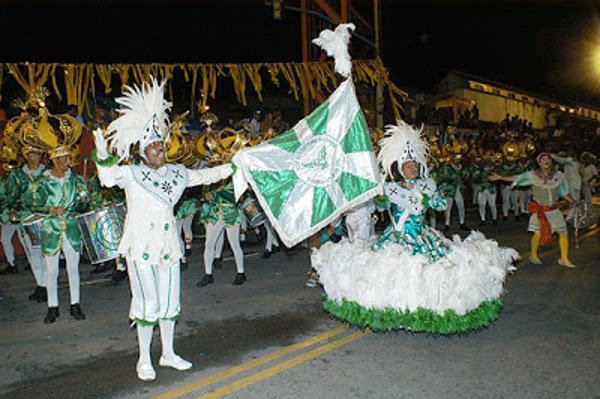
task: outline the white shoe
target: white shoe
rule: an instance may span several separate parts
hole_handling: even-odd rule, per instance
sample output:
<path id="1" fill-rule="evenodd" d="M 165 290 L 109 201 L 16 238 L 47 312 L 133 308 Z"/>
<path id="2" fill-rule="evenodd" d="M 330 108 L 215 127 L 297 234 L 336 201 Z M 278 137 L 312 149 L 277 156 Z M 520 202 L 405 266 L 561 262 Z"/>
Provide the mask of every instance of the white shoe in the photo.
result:
<path id="1" fill-rule="evenodd" d="M 575 268 L 576 266 L 568 260 L 559 259 L 558 262 L 558 264 L 569 268 Z"/>
<path id="2" fill-rule="evenodd" d="M 156 377 L 156 373 L 154 369 L 151 364 L 147 363 L 143 363 L 143 364 L 138 363 L 136 367 L 137 374 L 139 379 L 143 381 L 153 381 Z"/>
<path id="3" fill-rule="evenodd" d="M 171 367 L 177 370 L 182 371 L 188 370 L 192 367 L 192 363 L 184 359 L 177 355 L 175 355 L 171 358 L 168 358 L 161 356 L 159 363 L 160 366 Z"/>

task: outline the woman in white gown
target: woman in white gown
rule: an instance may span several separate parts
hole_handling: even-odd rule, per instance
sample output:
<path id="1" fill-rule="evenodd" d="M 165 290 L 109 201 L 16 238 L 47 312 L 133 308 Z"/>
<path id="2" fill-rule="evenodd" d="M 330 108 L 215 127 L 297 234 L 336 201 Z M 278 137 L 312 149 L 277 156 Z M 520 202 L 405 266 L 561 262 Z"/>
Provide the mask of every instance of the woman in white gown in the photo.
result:
<path id="1" fill-rule="evenodd" d="M 482 233 L 473 231 L 464 241 L 457 235 L 451 240 L 425 223 L 425 214 L 429 207 L 442 212 L 447 204 L 433 180 L 428 177 L 427 161 L 428 146 L 420 136 L 422 132 L 403 122 L 399 122 L 399 126 L 387 126 L 386 136 L 380 143 L 379 161 L 387 176 L 392 176 L 392 168 L 395 164 L 403 178 L 400 182 L 390 182 L 385 184 L 385 195 L 374 199 L 379 208 L 390 210 L 392 223 L 375 242 L 368 245 L 343 240 L 336 244 L 330 242 L 313 251 L 311 260 L 327 295 L 323 306 L 333 315 L 352 324 L 377 330 L 403 329 L 445 334 L 466 332 L 486 326 L 497 317 L 502 307 L 503 283 L 508 272 L 513 270 L 512 261 L 518 258 L 517 252 L 510 248 L 501 248 L 495 240 L 486 239 Z"/>

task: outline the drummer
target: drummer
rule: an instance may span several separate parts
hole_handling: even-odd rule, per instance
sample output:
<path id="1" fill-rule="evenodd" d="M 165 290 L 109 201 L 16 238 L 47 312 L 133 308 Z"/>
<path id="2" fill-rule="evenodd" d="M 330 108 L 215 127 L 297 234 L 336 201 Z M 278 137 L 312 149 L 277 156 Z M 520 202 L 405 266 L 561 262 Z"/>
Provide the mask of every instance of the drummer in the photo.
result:
<path id="1" fill-rule="evenodd" d="M 5 188 L 6 200 L 5 204 L 8 212 L 8 217 L 13 223 L 26 218 L 32 215 L 31 209 L 25 205 L 24 199 L 27 188 L 41 178 L 42 174 L 46 169 L 45 165 L 41 163 L 43 152 L 36 148 L 31 146 L 24 145 L 21 151 L 26 162 L 24 166 L 10 172 Z M 23 234 L 22 229 L 17 234 L 22 234 L 25 252 L 27 258 L 36 282 L 36 287 L 33 293 L 29 296 L 29 300 L 34 300 L 38 302 L 47 302 L 47 283 L 46 268 L 40 246 L 33 247 L 31 237 L 27 234 Z M 3 214 L 3 222 L 6 216 Z"/>
<path id="2" fill-rule="evenodd" d="M 83 320 L 87 317 L 82 311 L 80 305 L 80 283 L 79 266 L 81 242 L 80 234 L 75 216 L 77 212 L 85 209 L 89 202 L 89 193 L 83 178 L 70 170 L 71 154 L 71 146 L 61 145 L 49 151 L 48 155 L 52 162 L 52 169 L 46 170 L 38 181 L 30 186 L 25 196 L 25 200 L 33 212 L 45 214 L 41 232 L 41 249 L 45 261 L 47 276 L 48 311 L 44 323 L 54 323 L 59 314 L 58 280 L 59 270 L 59 258 L 61 250 L 65 257 L 70 291 L 70 315 L 77 320 Z"/>
<path id="3" fill-rule="evenodd" d="M 7 264 L 6 268 L 1 271 L 0 274 L 14 274 L 18 273 L 18 268 L 15 263 L 15 252 L 12 240 L 15 234 L 24 247 L 23 237 L 19 228 L 19 224 L 12 221 L 9 218 L 10 207 L 15 205 L 7 203 L 10 187 L 8 187 L 8 182 L 10 175 L 13 171 L 18 170 L 18 163 L 15 161 L 11 161 L 3 165 L 3 167 L 6 172 L 0 179 L 0 186 L 2 190 L 2 194 L 3 200 L 1 204 L 2 209 L 0 209 L 1 217 L 1 226 L 0 239 L 5 255 Z"/>
<path id="4" fill-rule="evenodd" d="M 244 256 L 240 241 L 241 212 L 235 201 L 234 196 L 233 183 L 230 178 L 212 186 L 210 191 L 205 194 L 204 199 L 207 201 L 202 204 L 200 220 L 204 222 L 206 234 L 204 255 L 205 273 L 202 279 L 197 285 L 199 287 L 204 287 L 215 282 L 212 271 L 215 257 L 215 251 L 218 240 L 224 229 L 233 252 L 236 264 L 237 273 L 232 285 L 242 285 L 247 279 L 244 270 Z M 229 155 L 224 158 L 229 160 Z"/>

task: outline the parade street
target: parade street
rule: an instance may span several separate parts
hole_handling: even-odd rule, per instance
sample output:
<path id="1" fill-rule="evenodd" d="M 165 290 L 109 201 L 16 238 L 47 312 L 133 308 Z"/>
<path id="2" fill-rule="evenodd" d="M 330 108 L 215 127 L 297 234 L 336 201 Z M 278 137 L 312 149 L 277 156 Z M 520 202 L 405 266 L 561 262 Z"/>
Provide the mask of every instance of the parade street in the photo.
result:
<path id="1" fill-rule="evenodd" d="M 215 283 L 203 288 L 195 287 L 202 275 L 202 238 L 196 237 L 189 269 L 182 273 L 182 310 L 175 341 L 176 351 L 194 363 L 192 370 L 184 373 L 158 366 L 161 342 L 156 328 L 152 354 L 157 373 L 155 382 L 139 382 L 134 367 L 137 355 L 136 334 L 128 322 L 130 294 L 127 280 L 115 285 L 107 276 L 90 274 L 92 266 L 81 265 L 83 305 L 88 319 L 79 322 L 69 317 L 66 273 L 60 270 L 60 316 L 53 325 L 43 324 L 47 305 L 26 300 L 35 283 L 29 272 L 0 277 L 0 398 L 147 398 L 151 397 L 310 398 L 591 398 L 600 395 L 598 358 L 600 354 L 600 271 L 598 267 L 600 235 L 598 228 L 580 232 L 577 250 L 574 234 L 570 231 L 572 269 L 558 265 L 558 240 L 540 251 L 542 266 L 527 262 L 530 236 L 525 218 L 479 227 L 474 209 L 469 210 L 466 224 L 519 251 L 523 260 L 516 263 L 518 270 L 506 279 L 503 311 L 496 322 L 485 329 L 464 335 L 438 336 L 400 331 L 377 333 L 348 326 L 330 317 L 321 307 L 322 287 L 306 288 L 306 274 L 310 266 L 306 247 L 276 253 L 268 259 L 261 259 L 262 250 L 252 235 L 244 248 L 248 281 L 239 287 L 231 284 L 236 272 L 229 251 L 222 269 L 215 270 Z M 446 235 L 460 232 L 455 224 Z"/>

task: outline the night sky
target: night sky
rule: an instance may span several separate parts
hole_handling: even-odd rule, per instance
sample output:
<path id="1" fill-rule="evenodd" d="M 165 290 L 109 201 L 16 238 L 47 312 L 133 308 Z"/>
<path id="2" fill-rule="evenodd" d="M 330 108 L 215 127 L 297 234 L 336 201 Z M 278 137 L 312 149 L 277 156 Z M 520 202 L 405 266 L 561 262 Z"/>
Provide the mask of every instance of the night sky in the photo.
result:
<path id="1" fill-rule="evenodd" d="M 582 2 L 540 1 L 494 2 L 495 6 L 476 6 L 475 2 L 411 1 L 383 1 L 383 59 L 397 85 L 402 88 L 417 88 L 429 90 L 448 72 L 455 69 L 561 99 L 573 99 L 600 105 L 600 69 L 594 72 L 589 61 L 595 42 L 600 49 L 600 34 L 597 6 Z M 55 3 L 52 7 L 34 6 L 36 2 L 31 0 L 4 0 L 0 6 L 0 61 L 93 62 L 107 63 L 114 62 L 270 62 L 301 61 L 299 14 L 287 11 L 281 21 L 273 20 L 271 10 L 262 0 L 222 1 L 173 0 L 169 2 L 149 1 L 101 1 L 85 0 Z"/>

